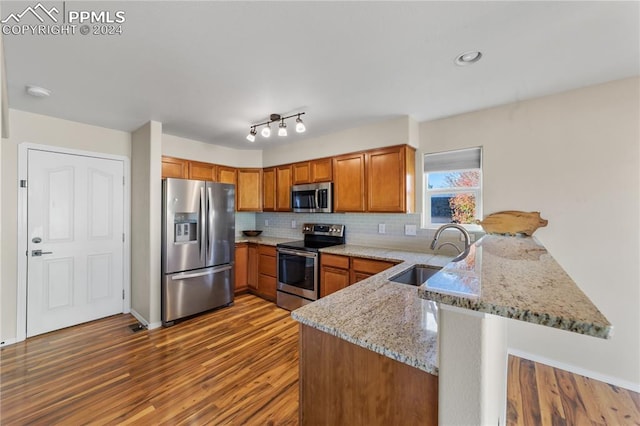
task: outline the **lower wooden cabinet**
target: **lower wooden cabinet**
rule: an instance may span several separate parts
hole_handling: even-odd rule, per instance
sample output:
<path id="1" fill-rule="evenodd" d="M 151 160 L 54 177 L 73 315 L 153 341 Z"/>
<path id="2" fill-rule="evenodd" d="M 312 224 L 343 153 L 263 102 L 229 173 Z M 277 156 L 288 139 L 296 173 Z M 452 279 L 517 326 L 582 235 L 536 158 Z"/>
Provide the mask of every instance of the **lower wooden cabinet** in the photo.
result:
<path id="1" fill-rule="evenodd" d="M 386 261 L 369 259 L 365 258 L 351 257 L 350 280 L 351 284 L 361 281 L 387 269 L 395 265 L 397 263 Z"/>
<path id="2" fill-rule="evenodd" d="M 324 297 L 330 294 L 347 287 L 350 283 L 350 274 L 349 270 L 350 262 L 350 258 L 346 256 L 342 256 L 329 254 L 320 254 L 320 261 L 321 266 L 320 273 L 320 296 Z"/>
<path id="3" fill-rule="evenodd" d="M 259 295 L 268 300 L 275 301 L 276 299 L 276 277 L 277 273 L 276 254 L 276 249 L 274 246 L 258 245 L 258 271 L 257 288 L 256 290 Z"/>
<path id="4" fill-rule="evenodd" d="M 248 243 L 239 243 L 235 245 L 234 283 L 235 285 L 234 293 L 236 295 L 244 293 L 248 290 Z"/>
<path id="5" fill-rule="evenodd" d="M 247 276 L 247 285 L 250 291 L 257 292 L 258 284 L 258 244 L 250 243 L 248 246 Z"/>
<path id="6" fill-rule="evenodd" d="M 320 272 L 321 276 L 320 281 L 320 296 L 323 297 L 347 287 L 352 284 L 370 277 L 395 265 L 396 263 L 388 261 L 328 254 L 320 254 L 320 260 L 321 268 Z"/>

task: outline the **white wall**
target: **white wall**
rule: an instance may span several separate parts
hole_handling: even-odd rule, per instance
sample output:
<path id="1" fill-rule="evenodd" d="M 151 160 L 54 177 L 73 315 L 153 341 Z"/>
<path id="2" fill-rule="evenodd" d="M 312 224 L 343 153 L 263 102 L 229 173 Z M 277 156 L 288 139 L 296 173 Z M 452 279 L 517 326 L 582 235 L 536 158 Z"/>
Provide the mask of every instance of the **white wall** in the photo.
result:
<path id="1" fill-rule="evenodd" d="M 152 121 L 132 133 L 131 149 L 132 177 L 131 224 L 132 230 L 131 240 L 132 250 L 132 277 L 131 281 L 132 299 L 132 312 L 141 322 L 152 327 L 160 326 L 160 310 L 161 298 L 160 293 L 161 263 L 161 165 L 162 123 Z"/>
<path id="2" fill-rule="evenodd" d="M 290 163 L 369 149 L 396 145 L 407 144 L 417 147 L 418 142 L 416 130 L 417 126 L 414 120 L 406 115 L 399 118 L 350 129 L 332 134 L 279 146 L 265 147 L 263 154 L 263 167 Z"/>
<path id="3" fill-rule="evenodd" d="M 16 335 L 17 246 L 17 226 L 18 162 L 17 158 L 18 144 L 26 142 L 130 157 L 130 133 L 123 132 L 10 109 L 10 138 L 2 139 L 1 148 L 1 192 L 2 196 L 1 225 L 2 234 L 1 253 L 2 274 L 1 279 L 2 305 L 0 321 L 0 341 L 13 339 Z"/>
<path id="4" fill-rule="evenodd" d="M 509 346 L 520 353 L 545 360 L 640 391 L 640 272 L 640 202 L 640 78 L 632 78 L 421 124 L 420 129 L 420 148 L 423 153 L 483 145 L 484 214 L 509 209 L 540 212 L 550 223 L 537 231 L 536 236 L 614 326 L 614 336 L 608 341 L 517 321 L 509 321 Z"/>
<path id="5" fill-rule="evenodd" d="M 162 154 L 168 156 L 218 164 L 241 168 L 262 167 L 262 150 L 238 150 L 197 141 L 166 134 L 162 134 Z"/>

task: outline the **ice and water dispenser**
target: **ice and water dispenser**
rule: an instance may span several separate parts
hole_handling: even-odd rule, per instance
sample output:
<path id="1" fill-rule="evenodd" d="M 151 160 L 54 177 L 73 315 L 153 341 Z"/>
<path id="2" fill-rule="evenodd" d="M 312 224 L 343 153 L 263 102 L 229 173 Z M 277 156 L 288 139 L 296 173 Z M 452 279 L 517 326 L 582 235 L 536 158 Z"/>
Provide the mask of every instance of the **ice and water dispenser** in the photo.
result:
<path id="1" fill-rule="evenodd" d="M 182 243 L 197 242 L 198 238 L 198 217 L 197 213 L 176 213 L 174 217 L 174 243 Z"/>

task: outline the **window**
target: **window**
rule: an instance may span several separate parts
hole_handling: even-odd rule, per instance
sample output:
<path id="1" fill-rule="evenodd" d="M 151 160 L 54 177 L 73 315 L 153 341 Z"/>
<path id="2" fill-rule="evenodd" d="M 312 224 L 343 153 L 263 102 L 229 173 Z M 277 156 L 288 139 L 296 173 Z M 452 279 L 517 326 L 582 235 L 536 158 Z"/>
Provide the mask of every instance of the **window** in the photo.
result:
<path id="1" fill-rule="evenodd" d="M 423 221 L 426 227 L 438 226 L 447 223 L 474 224 L 475 220 L 482 218 L 482 209 L 481 196 L 482 180 L 481 159 L 482 151 L 480 147 L 476 148 L 430 154 L 424 154 L 424 198 Z"/>

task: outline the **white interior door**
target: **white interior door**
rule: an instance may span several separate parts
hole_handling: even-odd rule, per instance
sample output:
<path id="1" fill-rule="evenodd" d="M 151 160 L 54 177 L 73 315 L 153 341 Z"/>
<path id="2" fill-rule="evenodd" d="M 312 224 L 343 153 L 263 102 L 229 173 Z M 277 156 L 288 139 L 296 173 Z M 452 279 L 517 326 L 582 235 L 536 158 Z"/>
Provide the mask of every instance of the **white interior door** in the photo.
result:
<path id="1" fill-rule="evenodd" d="M 28 153 L 27 248 L 27 337 L 123 312 L 124 270 L 124 186 L 123 182 L 124 166 L 122 161 L 29 149 Z"/>

